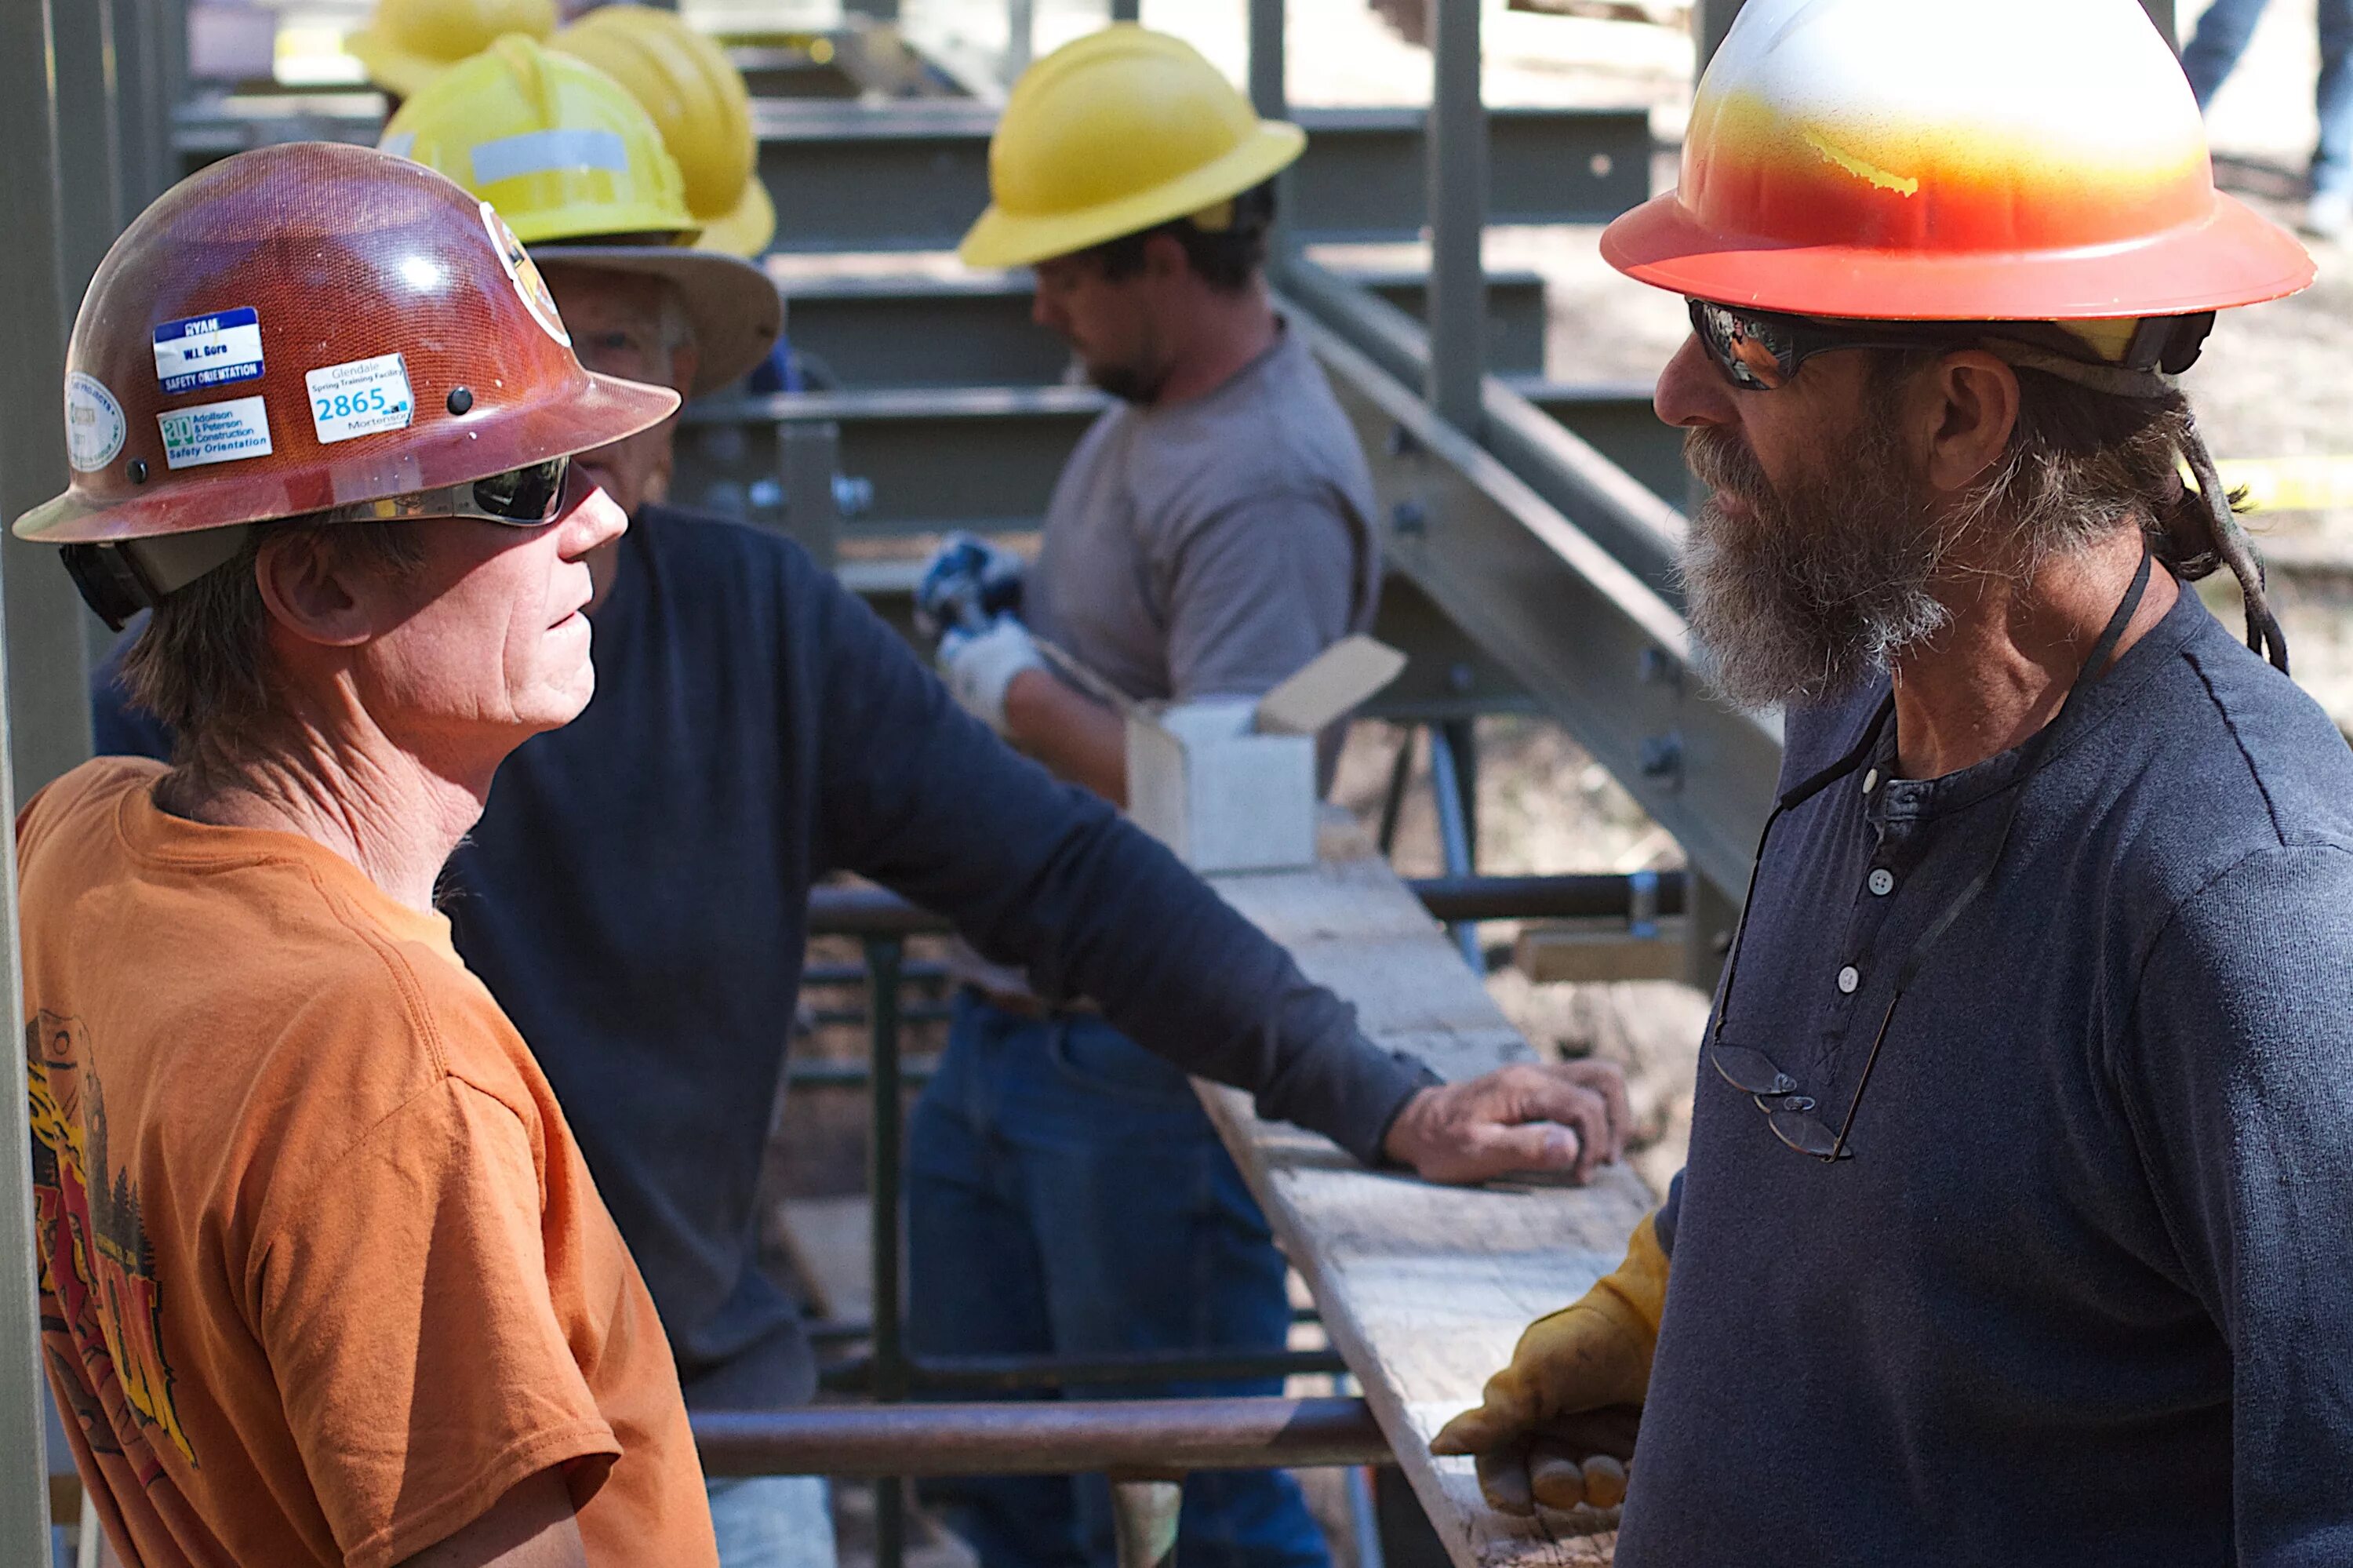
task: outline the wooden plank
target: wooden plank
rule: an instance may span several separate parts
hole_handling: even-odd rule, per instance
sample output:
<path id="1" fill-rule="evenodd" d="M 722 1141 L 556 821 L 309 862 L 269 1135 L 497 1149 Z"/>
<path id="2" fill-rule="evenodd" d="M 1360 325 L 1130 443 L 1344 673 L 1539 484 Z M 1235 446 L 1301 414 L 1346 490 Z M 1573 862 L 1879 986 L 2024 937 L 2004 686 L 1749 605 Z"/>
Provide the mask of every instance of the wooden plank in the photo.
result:
<path id="1" fill-rule="evenodd" d="M 1471 1404 L 1530 1320 L 1575 1298 L 1621 1259 L 1628 1236 L 1653 1200 L 1630 1170 L 1608 1168 L 1591 1187 L 1577 1190 L 1534 1179 L 1473 1190 L 1438 1187 L 1398 1173 L 1366 1171 L 1320 1136 L 1256 1118 L 1246 1095 L 1202 1083 L 1201 1097 L 1295 1266 L 1305 1277 L 1334 1343 L 1345 1356 L 1456 1568 L 1589 1568 L 1610 1562 L 1615 1513 L 1581 1510 L 1518 1520 L 1484 1507 L 1468 1459 L 1434 1459 L 1426 1444 L 1439 1425 Z M 1358 1006 L 1361 1024 L 1376 1044 L 1414 1052 L 1451 1080 L 1535 1055 L 1361 831 L 1344 818 L 1326 818 L 1323 863 L 1310 870 L 1214 878 L 1220 894 L 1293 952 L 1308 976 Z"/>

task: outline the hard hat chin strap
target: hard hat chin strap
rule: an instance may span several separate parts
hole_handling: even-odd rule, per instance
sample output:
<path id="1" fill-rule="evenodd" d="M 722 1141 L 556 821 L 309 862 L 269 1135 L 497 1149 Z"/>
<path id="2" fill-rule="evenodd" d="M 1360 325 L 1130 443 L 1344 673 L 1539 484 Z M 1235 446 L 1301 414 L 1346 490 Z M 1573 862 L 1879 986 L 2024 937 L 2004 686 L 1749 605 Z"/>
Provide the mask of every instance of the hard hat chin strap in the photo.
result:
<path id="1" fill-rule="evenodd" d="M 2009 338 L 1988 338 L 1986 348 L 2015 367 L 2039 371 L 2096 392 L 2125 398 L 2180 402 L 2182 416 L 2179 451 L 2190 469 L 2214 555 L 2231 569 L 2242 590 L 2248 647 L 2284 673 L 2289 670 L 2284 634 L 2267 600 L 2263 571 L 2242 526 L 2211 455 L 2180 394 L 2177 376 L 2160 369 L 2092 363 Z"/>

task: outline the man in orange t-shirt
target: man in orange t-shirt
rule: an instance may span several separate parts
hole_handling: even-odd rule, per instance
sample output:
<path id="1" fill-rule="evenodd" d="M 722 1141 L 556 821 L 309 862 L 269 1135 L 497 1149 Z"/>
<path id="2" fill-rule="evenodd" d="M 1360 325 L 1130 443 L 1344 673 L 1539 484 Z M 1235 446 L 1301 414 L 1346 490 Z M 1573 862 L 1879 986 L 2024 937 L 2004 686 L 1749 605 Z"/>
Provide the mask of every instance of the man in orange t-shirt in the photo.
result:
<path id="1" fill-rule="evenodd" d="M 670 1353 L 650 1299 L 527 1046 L 453 950 L 434 884 L 515 745 L 576 717 L 593 691 L 586 556 L 626 526 L 617 505 L 571 475 L 568 459 L 667 418 L 677 395 L 583 371 L 546 291 L 491 209 L 422 167 L 364 149 L 298 143 L 225 160 L 165 193 L 115 245 L 87 292 L 68 362 L 69 490 L 16 521 L 19 535 L 59 545 L 83 596 L 109 620 L 153 611 L 125 661 L 128 678 L 181 736 L 174 767 L 100 758 L 61 778 L 26 806 L 17 828 L 43 1347 L 81 1476 L 116 1551 L 142 1565 L 717 1566 L 707 1501 Z"/>

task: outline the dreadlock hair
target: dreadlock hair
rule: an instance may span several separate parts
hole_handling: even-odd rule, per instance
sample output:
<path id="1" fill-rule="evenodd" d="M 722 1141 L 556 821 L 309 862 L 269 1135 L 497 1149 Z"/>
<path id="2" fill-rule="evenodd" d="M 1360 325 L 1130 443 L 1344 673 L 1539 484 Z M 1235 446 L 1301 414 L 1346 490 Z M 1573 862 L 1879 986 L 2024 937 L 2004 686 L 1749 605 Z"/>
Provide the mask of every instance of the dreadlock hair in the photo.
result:
<path id="1" fill-rule="evenodd" d="M 1247 287 L 1263 267 L 1275 211 L 1275 184 L 1271 179 L 1229 199 L 1230 217 L 1223 228 L 1204 228 L 1191 216 L 1176 218 L 1101 243 L 1083 252 L 1095 258 L 1104 278 L 1115 282 L 1142 271 L 1147 245 L 1154 236 L 1167 234 L 1183 248 L 1189 267 L 1218 292 L 1232 294 Z"/>
<path id="2" fill-rule="evenodd" d="M 2240 585 L 2245 614 L 2247 645 L 2284 673 L 2288 667 L 2284 638 L 2265 594 L 2263 573 L 2235 515 L 2245 493 L 2226 493 L 2184 396 L 2166 379 L 2144 395 L 2124 395 L 2079 384 L 2068 370 L 2057 373 L 2012 362 L 2021 394 L 2018 418 L 2000 463 L 1981 479 L 1969 513 L 1973 520 L 2000 518 L 2033 553 L 2051 553 L 2079 546 L 2117 526 L 2138 525 L 2156 557 L 2184 580 L 2197 581 L 2227 566 Z M 1878 369 L 1889 391 L 1906 371 L 1934 360 L 1936 350 L 1887 355 Z M 2186 461 L 2196 483 L 2185 486 L 2179 469 Z"/>

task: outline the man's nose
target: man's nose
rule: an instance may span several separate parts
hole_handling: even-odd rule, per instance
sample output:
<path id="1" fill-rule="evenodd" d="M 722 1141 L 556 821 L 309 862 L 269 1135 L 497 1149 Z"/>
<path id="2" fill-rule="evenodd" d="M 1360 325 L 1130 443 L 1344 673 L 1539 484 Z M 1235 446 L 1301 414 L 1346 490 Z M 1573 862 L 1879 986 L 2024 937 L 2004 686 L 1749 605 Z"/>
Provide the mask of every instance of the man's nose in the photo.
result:
<path id="1" fill-rule="evenodd" d="M 621 535 L 628 526 L 627 514 L 615 499 L 584 474 L 574 482 L 586 485 L 586 493 L 557 525 L 566 531 L 561 545 L 566 559 L 576 558 Z"/>
<path id="2" fill-rule="evenodd" d="M 1654 410 L 1662 421 L 1674 427 L 1728 426 L 1737 423 L 1737 413 L 1733 404 L 1734 391 L 1694 334 L 1689 335 L 1661 374 L 1654 394 Z"/>

